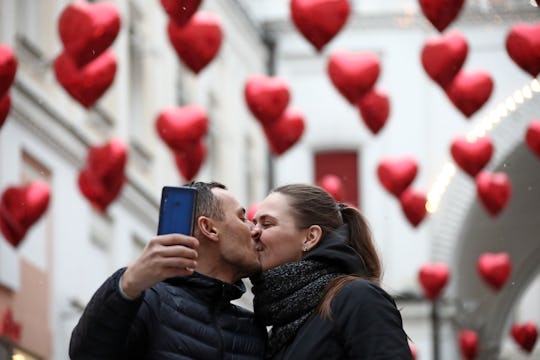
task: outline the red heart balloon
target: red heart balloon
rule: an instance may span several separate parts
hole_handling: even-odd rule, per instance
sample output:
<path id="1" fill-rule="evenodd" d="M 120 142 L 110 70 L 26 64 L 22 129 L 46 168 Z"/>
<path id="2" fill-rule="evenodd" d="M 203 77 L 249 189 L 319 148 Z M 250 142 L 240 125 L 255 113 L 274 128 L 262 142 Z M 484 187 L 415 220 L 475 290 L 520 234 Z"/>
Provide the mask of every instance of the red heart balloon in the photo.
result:
<path id="1" fill-rule="evenodd" d="M 277 122 L 268 125 L 264 127 L 264 132 L 269 143 L 271 152 L 276 155 L 281 155 L 293 146 L 301 137 L 305 129 L 304 116 L 300 111 L 292 108 L 288 108 Z"/>
<path id="2" fill-rule="evenodd" d="M 468 44 L 465 37 L 459 31 L 452 31 L 440 36 L 433 36 L 429 38 L 424 45 L 421 54 L 421 62 L 424 69 L 428 76 L 436 83 L 443 88 L 449 85 L 461 69 L 467 57 L 468 51 Z"/>
<path id="3" fill-rule="evenodd" d="M 170 149 L 174 151 L 187 151 L 193 147 L 207 132 L 208 128 L 208 121 L 206 111 L 201 107 L 197 105 L 189 105 L 182 107 L 169 107 L 164 109 L 159 115 L 156 121 L 156 128 L 158 133 L 161 138 Z"/>
<path id="4" fill-rule="evenodd" d="M 536 156 L 540 158 L 540 120 L 532 120 L 527 129 L 525 139 L 527 144 L 529 148 Z"/>
<path id="5" fill-rule="evenodd" d="M 244 91 L 245 100 L 251 112 L 260 122 L 263 126 L 276 121 L 281 117 L 288 105 L 290 98 L 290 93 L 286 80 L 278 77 L 270 77 L 262 75 L 254 75 L 247 80 Z"/>
<path id="6" fill-rule="evenodd" d="M 54 62 L 54 69 L 57 80 L 71 96 L 73 98 L 86 108 L 92 107 L 111 85 L 114 80 L 117 67 L 116 57 L 111 51 L 107 51 L 101 55 L 90 63 L 79 69 L 66 53 L 60 54 Z"/>
<path id="7" fill-rule="evenodd" d="M 343 201 L 344 197 L 344 192 L 343 183 L 340 177 L 332 174 L 327 174 L 318 180 L 318 185 L 328 192 L 335 200 L 335 201 L 339 202 Z"/>
<path id="8" fill-rule="evenodd" d="M 493 151 L 493 146 L 489 137 L 485 136 L 472 141 L 471 141 L 465 136 L 458 136 L 453 141 L 451 145 L 451 155 L 460 168 L 474 178 L 485 166 L 490 161 Z"/>
<path id="9" fill-rule="evenodd" d="M 317 51 L 321 51 L 324 46 L 337 35 L 345 24 L 349 16 L 350 10 L 350 5 L 348 0 L 291 0 L 290 5 L 291 17 L 295 26 L 304 37 L 314 46 Z"/>
<path id="10" fill-rule="evenodd" d="M 417 356 L 417 352 L 416 347 L 412 342 L 408 341 L 408 343 L 412 358 L 412 360 L 416 360 Z"/>
<path id="11" fill-rule="evenodd" d="M 450 275 L 450 271 L 447 265 L 443 263 L 427 263 L 422 265 L 420 269 L 418 274 L 418 278 L 423 290 L 424 295 L 427 299 L 432 300 L 436 300 L 440 295 L 442 291 L 446 285 L 449 279 Z"/>
<path id="12" fill-rule="evenodd" d="M 473 360 L 476 358 L 478 351 L 478 341 L 479 341 L 477 332 L 473 330 L 468 329 L 464 329 L 459 332 L 458 338 L 460 350 L 465 360 Z"/>
<path id="13" fill-rule="evenodd" d="M 511 328 L 511 334 L 516 343 L 527 353 L 531 353 L 535 345 L 537 340 L 538 334 L 537 328 L 535 323 L 531 321 L 523 324 L 514 324 Z"/>
<path id="14" fill-rule="evenodd" d="M 37 180 L 25 185 L 8 187 L 2 194 L 0 205 L 0 227 L 3 234 L 7 241 L 15 247 L 20 244 L 29 228 L 43 215 L 48 206 L 50 198 L 50 192 L 49 185 L 43 181 Z"/>
<path id="15" fill-rule="evenodd" d="M 175 22 L 180 26 L 185 25 L 191 18 L 201 5 L 202 0 L 161 0 L 161 4 L 171 20 Z"/>
<path id="16" fill-rule="evenodd" d="M 399 197 L 400 204 L 403 212 L 408 220 L 414 227 L 418 226 L 425 217 L 427 213 L 426 206 L 427 198 L 425 194 L 418 191 L 413 190 L 410 188 L 405 189 Z"/>
<path id="17" fill-rule="evenodd" d="M 181 151 L 174 151 L 176 165 L 180 172 L 183 178 L 187 181 L 191 181 L 195 176 L 198 172 L 200 168 L 206 157 L 207 151 L 206 145 L 201 141 L 199 141 L 192 146 Z"/>
<path id="18" fill-rule="evenodd" d="M 356 105 L 365 124 L 373 134 L 377 134 L 386 123 L 390 113 L 390 101 L 386 91 L 378 89 L 374 89 L 362 97 L 358 101 Z"/>
<path id="19" fill-rule="evenodd" d="M 253 221 L 254 218 L 258 209 L 259 205 L 258 203 L 251 203 L 253 204 L 249 205 L 247 212 L 247 219 L 251 221 Z"/>
<path id="20" fill-rule="evenodd" d="M 368 93 L 373 87 L 379 76 L 380 70 L 379 58 L 375 53 L 367 52 L 334 51 L 331 55 L 330 54 L 327 71 L 332 82 L 341 95 L 343 95 L 351 104 L 355 104 L 360 98 Z"/>
<path id="21" fill-rule="evenodd" d="M 380 181 L 384 188 L 398 198 L 403 192 L 412 182 L 416 176 L 418 169 L 417 161 L 413 158 L 408 156 L 402 157 L 386 157 L 380 162 L 377 168 L 377 174 Z"/>
<path id="22" fill-rule="evenodd" d="M 0 44 L 0 98 L 3 98 L 12 84 L 14 80 L 18 64 L 14 54 L 12 50 L 8 47 Z"/>
<path id="23" fill-rule="evenodd" d="M 506 50 L 511 59 L 522 69 L 534 77 L 540 74 L 540 22 L 533 24 L 518 23 L 512 26 L 506 38 Z"/>
<path id="24" fill-rule="evenodd" d="M 169 39 L 178 56 L 187 67 L 197 74 L 211 62 L 217 54 L 221 46 L 223 36 L 219 19 L 214 14 L 201 12 L 196 12 L 185 26 L 180 26 L 171 20 L 168 25 L 168 33 Z"/>
<path id="25" fill-rule="evenodd" d="M 113 139 L 101 146 L 91 146 L 89 149 L 85 167 L 79 172 L 78 183 L 81 192 L 98 211 L 104 213 L 108 207 L 118 196 L 126 180 L 125 171 L 125 165 L 127 161 L 127 150 L 125 144 L 118 139 Z"/>
<path id="26" fill-rule="evenodd" d="M 512 189 L 511 187 L 511 183 L 508 176 L 504 173 L 492 173 L 484 171 L 478 174 L 475 179 L 477 189 L 477 193 L 482 203 L 491 216 L 496 217 L 507 204 L 510 198 Z"/>
<path id="27" fill-rule="evenodd" d="M 494 84 L 490 74 L 484 71 L 468 72 L 460 71 L 449 85 L 445 89 L 447 95 L 455 106 L 467 117 L 471 116 L 485 104 L 489 98 L 492 92 Z"/>
<path id="28" fill-rule="evenodd" d="M 418 0 L 423 14 L 438 31 L 442 33 L 447 27 L 451 23 L 456 19 L 462 8 L 465 0 Z"/>
<path id="29" fill-rule="evenodd" d="M 477 265 L 477 269 L 480 275 L 487 284 L 497 291 L 503 287 L 511 273 L 512 264 L 508 253 L 503 252 L 499 253 L 484 253 L 478 258 Z"/>
<path id="30" fill-rule="evenodd" d="M 106 51 L 116 38 L 120 29 L 120 18 L 117 6 L 111 2 L 102 2 L 92 3 L 84 1 L 74 1 L 67 6 L 62 12 L 59 19 L 58 28 L 60 37 L 65 49 L 65 53 L 69 55 L 77 67 L 81 67 L 89 63 Z"/>
<path id="31" fill-rule="evenodd" d="M 11 108 L 11 100 L 8 92 L 4 97 L 0 99 L 0 128 L 2 127 L 8 115 Z"/>

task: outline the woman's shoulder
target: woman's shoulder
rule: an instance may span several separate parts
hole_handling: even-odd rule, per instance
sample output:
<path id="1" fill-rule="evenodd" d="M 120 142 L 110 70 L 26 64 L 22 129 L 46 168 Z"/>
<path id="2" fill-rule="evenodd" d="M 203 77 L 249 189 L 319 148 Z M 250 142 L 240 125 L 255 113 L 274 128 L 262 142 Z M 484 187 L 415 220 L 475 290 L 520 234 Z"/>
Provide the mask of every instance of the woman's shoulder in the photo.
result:
<path id="1" fill-rule="evenodd" d="M 356 278 L 358 279 L 352 279 L 346 282 L 336 295 L 333 302 L 338 306 L 341 306 L 349 304 L 353 304 L 356 306 L 359 304 L 364 304 L 367 306 L 374 304 L 383 303 L 383 304 L 395 306 L 395 303 L 393 299 L 387 292 L 374 282 L 366 279 Z"/>

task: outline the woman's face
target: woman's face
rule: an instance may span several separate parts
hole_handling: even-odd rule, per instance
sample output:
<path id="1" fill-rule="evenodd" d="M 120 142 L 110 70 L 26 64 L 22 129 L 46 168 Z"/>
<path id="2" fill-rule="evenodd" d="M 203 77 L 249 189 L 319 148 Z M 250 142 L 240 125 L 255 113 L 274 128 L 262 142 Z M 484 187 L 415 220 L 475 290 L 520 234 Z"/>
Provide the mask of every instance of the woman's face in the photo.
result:
<path id="1" fill-rule="evenodd" d="M 302 256 L 302 249 L 306 236 L 307 230 L 298 229 L 295 224 L 291 208 L 287 200 L 287 196 L 280 193 L 270 193 L 259 205 L 253 220 L 256 225 L 255 228 L 257 233 L 255 237 L 256 245 L 263 271 L 283 264 L 300 260 Z"/>

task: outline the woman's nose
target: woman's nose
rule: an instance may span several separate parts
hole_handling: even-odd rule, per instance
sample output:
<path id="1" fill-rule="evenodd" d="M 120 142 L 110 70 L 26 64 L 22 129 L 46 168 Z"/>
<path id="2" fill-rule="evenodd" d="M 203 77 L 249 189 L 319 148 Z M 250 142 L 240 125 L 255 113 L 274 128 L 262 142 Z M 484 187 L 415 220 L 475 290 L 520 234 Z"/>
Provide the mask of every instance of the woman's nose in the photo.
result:
<path id="1" fill-rule="evenodd" d="M 256 225 L 257 224 L 252 224 L 251 229 L 251 236 L 254 240 L 258 240 L 260 238 L 261 232 L 262 231 L 261 227 Z"/>

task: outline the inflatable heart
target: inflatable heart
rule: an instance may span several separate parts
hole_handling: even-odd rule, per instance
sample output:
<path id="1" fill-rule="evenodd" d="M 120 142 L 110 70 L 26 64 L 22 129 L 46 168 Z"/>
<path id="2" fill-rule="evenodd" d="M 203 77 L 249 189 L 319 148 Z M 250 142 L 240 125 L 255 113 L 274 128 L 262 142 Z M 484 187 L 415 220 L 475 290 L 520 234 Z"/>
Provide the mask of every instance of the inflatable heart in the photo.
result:
<path id="1" fill-rule="evenodd" d="M 451 23 L 456 19 L 462 8 L 465 0 L 419 0 L 419 4 L 424 15 L 437 30 L 442 33 L 447 27 Z"/>
<path id="2" fill-rule="evenodd" d="M 450 272 L 448 266 L 443 263 L 427 263 L 422 265 L 419 272 L 418 277 L 421 286 L 425 297 L 430 300 L 437 300 L 448 281 L 450 276 Z"/>
<path id="3" fill-rule="evenodd" d="M 177 25 L 174 21 L 170 20 L 168 26 L 168 33 L 169 39 L 178 56 L 187 67 L 197 74 L 209 64 L 216 56 L 221 46 L 223 36 L 219 19 L 211 13 L 197 12 L 192 17 L 184 26 Z"/>
<path id="4" fill-rule="evenodd" d="M 380 70 L 379 58 L 375 53 L 369 52 L 334 51 L 330 56 L 328 62 L 327 71 L 332 82 L 341 95 L 343 95 L 351 104 L 355 104 L 358 100 L 372 89 L 379 76 Z"/>
<path id="5" fill-rule="evenodd" d="M 251 203 L 253 204 L 249 205 L 246 216 L 248 220 L 253 221 L 254 218 L 258 209 L 259 205 L 258 203 Z"/>
<path id="6" fill-rule="evenodd" d="M 349 16 L 350 10 L 350 5 L 348 0 L 291 0 L 290 5 L 291 17 L 294 24 L 300 33 L 320 52 L 325 45 L 336 36 L 345 24 Z"/>
<path id="7" fill-rule="evenodd" d="M 390 100 L 385 90 L 375 89 L 369 92 L 357 101 L 356 105 L 365 124 L 373 134 L 377 134 L 386 123 L 390 113 Z"/>
<path id="8" fill-rule="evenodd" d="M 114 3 L 105 1 L 101 2 L 92 3 L 85 1 L 74 1 L 67 6 L 62 12 L 60 16 L 58 25 L 59 35 L 65 50 L 64 52 L 69 55 L 77 67 L 81 67 L 89 63 L 98 57 L 109 48 L 116 38 L 119 32 L 121 23 L 118 8 Z"/>
<path id="9" fill-rule="evenodd" d="M 170 19 L 177 23 L 180 27 L 181 26 L 185 25 L 191 18 L 201 5 L 202 0 L 161 0 L 161 4 L 165 11 L 168 15 Z"/>
<path id="10" fill-rule="evenodd" d="M 288 108 L 277 122 L 268 125 L 263 128 L 270 147 L 271 152 L 275 155 L 280 155 L 287 151 L 295 144 L 296 144 L 303 134 L 305 128 L 304 115 L 298 110 L 292 108 Z"/>
<path id="11" fill-rule="evenodd" d="M 45 181 L 36 180 L 26 185 L 9 187 L 3 192 L 0 203 L 0 228 L 4 236 L 9 243 L 15 247 L 18 247 L 29 229 L 44 213 L 48 206 L 50 198 L 50 191 L 49 186 Z"/>
<path id="12" fill-rule="evenodd" d="M 471 176 L 474 177 L 481 171 L 490 160 L 493 153 L 493 146 L 489 137 L 485 136 L 472 141 L 468 140 L 466 136 L 458 136 L 453 141 L 451 145 L 451 154 L 454 160 L 462 170 Z"/>
<path id="13" fill-rule="evenodd" d="M 380 162 L 377 168 L 377 175 L 381 183 L 386 190 L 398 198 L 403 192 L 412 182 L 416 176 L 418 169 L 417 161 L 413 158 L 408 156 L 403 157 L 386 157 Z"/>
<path id="14" fill-rule="evenodd" d="M 344 198 L 344 192 L 343 183 L 340 177 L 332 174 L 327 174 L 318 181 L 318 185 L 328 192 L 335 200 L 337 202 L 342 202 Z"/>
<path id="15" fill-rule="evenodd" d="M 477 269 L 480 275 L 487 284 L 497 291 L 503 287 L 510 275 L 512 266 L 508 253 L 503 252 L 499 253 L 484 253 L 478 258 L 477 265 Z"/>
<path id="16" fill-rule="evenodd" d="M 537 340 L 538 335 L 538 331 L 535 323 L 531 321 L 523 324 L 513 324 L 511 328 L 511 334 L 516 343 L 526 352 L 530 354 L 534 348 Z"/>
<path id="17" fill-rule="evenodd" d="M 408 188 L 400 195 L 399 199 L 402 210 L 408 220 L 414 227 L 418 226 L 425 217 L 427 213 L 426 206 L 427 199 L 426 195 L 418 191 L 413 190 L 410 188 Z"/>
<path id="18" fill-rule="evenodd" d="M 84 168 L 80 171 L 78 178 L 78 185 L 81 192 L 97 210 L 103 213 L 107 210 L 108 206 L 117 198 L 126 180 L 125 171 L 125 165 L 127 161 L 127 150 L 125 145 L 119 139 L 113 139 L 102 146 L 91 146 L 88 152 L 86 164 Z"/>
<path id="19" fill-rule="evenodd" d="M 156 121 L 156 128 L 160 137 L 171 150 L 176 151 L 187 151 L 193 147 L 208 131 L 208 121 L 206 111 L 201 107 L 197 105 L 188 105 L 183 107 L 168 107 L 161 111 Z"/>
<path id="20" fill-rule="evenodd" d="M 198 172 L 200 168 L 206 157 L 207 151 L 206 145 L 202 141 L 198 141 L 198 142 L 189 148 L 179 151 L 174 151 L 176 165 L 183 178 L 187 181 L 191 181 L 195 176 Z"/>
<path id="21" fill-rule="evenodd" d="M 9 113 L 11 106 L 11 100 L 8 92 L 4 97 L 0 99 L 0 129 L 1 129 Z"/>
<path id="22" fill-rule="evenodd" d="M 416 360 L 417 356 L 417 352 L 416 347 L 412 342 L 408 341 L 409 348 L 411 352 L 412 360 Z"/>
<path id="23" fill-rule="evenodd" d="M 475 179 L 476 182 L 477 192 L 481 202 L 492 217 L 496 217 L 507 204 L 510 198 L 512 189 L 509 177 L 504 173 L 492 173 L 484 171 L 478 174 Z"/>
<path id="24" fill-rule="evenodd" d="M 540 158 L 540 120 L 532 120 L 527 129 L 525 139 L 527 144 L 529 148 L 536 156 Z"/>
<path id="25" fill-rule="evenodd" d="M 259 121 L 263 126 L 269 124 L 278 120 L 284 112 L 288 105 L 290 99 L 290 95 L 288 85 L 285 79 L 274 77 L 270 77 L 262 75 L 253 75 L 247 80 L 244 91 L 245 100 L 251 112 Z"/>
<path id="26" fill-rule="evenodd" d="M 492 92 L 494 84 L 490 74 L 484 71 L 468 72 L 460 71 L 445 90 L 447 95 L 455 106 L 467 117 L 471 116 L 485 104 L 489 98 Z"/>
<path id="27" fill-rule="evenodd" d="M 112 84 L 115 77 L 117 66 L 116 58 L 111 51 L 107 51 L 93 61 L 79 69 L 66 53 L 60 54 L 54 62 L 54 69 L 57 80 L 70 95 L 74 99 L 86 108 L 92 107 Z"/>
<path id="28" fill-rule="evenodd" d="M 534 79 L 540 72 L 540 22 L 533 24 L 518 23 L 511 27 L 506 39 L 506 50 L 511 59 L 523 70 L 530 74 Z"/>
<path id="29" fill-rule="evenodd" d="M 14 81 L 18 63 L 12 50 L 8 47 L 0 44 L 0 98 L 3 98 Z"/>
<path id="30" fill-rule="evenodd" d="M 478 343 L 479 341 L 477 332 L 473 330 L 468 329 L 464 329 L 459 332 L 458 338 L 460 350 L 462 355 L 465 360 L 473 360 L 476 358 L 478 351 Z"/>
<path id="31" fill-rule="evenodd" d="M 452 31 L 440 36 L 433 36 L 429 38 L 424 45 L 421 54 L 421 62 L 424 69 L 428 76 L 436 83 L 443 88 L 449 85 L 461 69 L 467 57 L 468 51 L 468 44 L 465 37 L 459 32 Z"/>

